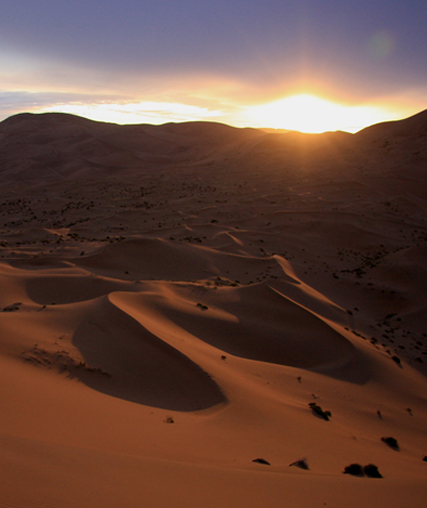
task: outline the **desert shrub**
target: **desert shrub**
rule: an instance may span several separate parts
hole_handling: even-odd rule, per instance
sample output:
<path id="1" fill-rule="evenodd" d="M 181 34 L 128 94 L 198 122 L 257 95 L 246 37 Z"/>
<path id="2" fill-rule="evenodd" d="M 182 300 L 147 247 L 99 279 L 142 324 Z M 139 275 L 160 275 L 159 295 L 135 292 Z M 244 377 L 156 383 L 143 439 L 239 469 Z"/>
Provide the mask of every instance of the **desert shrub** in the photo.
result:
<path id="1" fill-rule="evenodd" d="M 365 466 L 364 466 L 363 470 L 366 476 L 373 478 L 383 478 L 379 471 L 377 466 L 372 464 L 370 464 Z"/>
<path id="2" fill-rule="evenodd" d="M 395 438 L 391 437 L 382 437 L 381 440 L 386 444 L 392 448 L 396 450 L 399 450 L 399 446 L 398 442 Z"/>
<path id="3" fill-rule="evenodd" d="M 306 459 L 300 459 L 290 464 L 289 467 L 294 466 L 300 468 L 300 469 L 309 470 L 309 468 Z"/>
<path id="4" fill-rule="evenodd" d="M 256 458 L 258 459 L 253 459 L 252 462 L 257 463 L 259 463 L 265 465 L 271 465 L 268 461 L 262 458 Z"/>
<path id="5" fill-rule="evenodd" d="M 343 473 L 346 474 L 354 475 L 355 476 L 362 476 L 364 475 L 363 471 L 363 467 L 359 464 L 358 463 L 354 463 L 347 466 L 346 466 Z"/>
<path id="6" fill-rule="evenodd" d="M 311 403 L 309 403 L 309 405 L 314 413 L 325 420 L 328 421 L 331 416 L 331 412 L 329 411 L 325 411 L 317 404 L 313 402 Z"/>

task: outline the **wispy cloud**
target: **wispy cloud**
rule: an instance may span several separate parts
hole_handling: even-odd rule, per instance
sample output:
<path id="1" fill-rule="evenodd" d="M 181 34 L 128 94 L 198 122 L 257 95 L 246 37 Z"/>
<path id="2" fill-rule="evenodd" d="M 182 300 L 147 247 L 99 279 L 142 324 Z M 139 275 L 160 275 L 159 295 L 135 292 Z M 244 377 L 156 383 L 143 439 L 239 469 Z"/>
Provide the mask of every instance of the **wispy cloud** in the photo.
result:
<path id="1" fill-rule="evenodd" d="M 88 94 L 41 92 L 37 93 L 24 91 L 17 91 L 13 92 L 0 90 L 0 120 L 18 113 L 25 112 L 41 113 L 46 112 L 60 112 L 78 115 L 95 120 L 113 122 L 125 124 L 140 123 L 147 123 L 158 124 L 173 121 L 183 121 L 217 119 L 224 117 L 225 112 L 218 109 L 177 102 L 159 101 L 134 101 L 127 97 L 107 95 L 103 96 Z"/>
<path id="2" fill-rule="evenodd" d="M 83 94 L 52 92 L 37 92 L 0 90 L 0 119 L 19 113 L 40 111 L 44 108 L 55 107 L 56 105 L 73 103 L 78 104 L 90 103 L 94 101 L 93 95 Z M 118 97 L 104 97 L 104 100 L 117 101 Z"/>
<path id="3" fill-rule="evenodd" d="M 223 116 L 223 112 L 197 106 L 179 103 L 169 102 L 131 102 L 119 103 L 115 102 L 87 103 L 89 104 L 76 103 L 72 104 L 68 103 L 45 107 L 39 109 L 40 112 L 54 112 L 52 111 L 74 114 L 95 120 L 125 124 L 143 123 L 160 124 L 173 121 L 174 122 L 215 119 Z"/>

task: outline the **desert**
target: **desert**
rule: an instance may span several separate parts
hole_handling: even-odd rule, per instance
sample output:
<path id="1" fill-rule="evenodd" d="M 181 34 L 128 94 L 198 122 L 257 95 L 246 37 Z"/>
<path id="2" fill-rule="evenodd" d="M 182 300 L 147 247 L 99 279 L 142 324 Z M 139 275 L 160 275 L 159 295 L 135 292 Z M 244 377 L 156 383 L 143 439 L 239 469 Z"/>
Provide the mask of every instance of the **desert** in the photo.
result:
<path id="1" fill-rule="evenodd" d="M 307 134 L 235 127 L 213 122 L 118 125 L 60 113 L 18 114 L 0 122 L 0 440 L 0 506 L 11 508 L 41 507 L 82 508 L 150 507 L 207 508 L 421 507 L 425 505 L 427 488 L 427 110 L 404 120 L 377 124 L 353 134 L 338 132 Z"/>

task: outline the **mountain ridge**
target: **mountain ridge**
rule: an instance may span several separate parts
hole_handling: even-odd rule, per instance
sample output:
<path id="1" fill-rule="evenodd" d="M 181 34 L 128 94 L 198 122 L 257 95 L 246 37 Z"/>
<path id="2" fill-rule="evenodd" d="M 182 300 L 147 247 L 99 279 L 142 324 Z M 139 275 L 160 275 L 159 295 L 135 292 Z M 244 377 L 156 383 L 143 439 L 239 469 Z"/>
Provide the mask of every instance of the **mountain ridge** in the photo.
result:
<path id="1" fill-rule="evenodd" d="M 105 176 L 118 176 L 163 166 L 202 165 L 221 164 L 232 169 L 244 165 L 269 167 L 280 158 L 284 166 L 294 173 L 303 168 L 315 171 L 334 159 L 351 158 L 354 165 L 359 165 L 366 159 L 374 161 L 381 157 L 390 157 L 390 167 L 395 167 L 402 163 L 404 157 L 411 154 L 415 167 L 427 157 L 425 138 L 427 134 L 427 109 L 406 119 L 376 124 L 354 134 L 338 131 L 319 134 L 308 134 L 295 131 L 274 133 L 252 128 L 239 128 L 216 122 L 195 122 L 125 125 L 90 120 L 86 118 L 63 113 L 19 113 L 0 122 L 0 176 L 2 180 L 19 179 L 29 181 L 40 179 L 72 178 L 81 173 L 95 178 Z"/>

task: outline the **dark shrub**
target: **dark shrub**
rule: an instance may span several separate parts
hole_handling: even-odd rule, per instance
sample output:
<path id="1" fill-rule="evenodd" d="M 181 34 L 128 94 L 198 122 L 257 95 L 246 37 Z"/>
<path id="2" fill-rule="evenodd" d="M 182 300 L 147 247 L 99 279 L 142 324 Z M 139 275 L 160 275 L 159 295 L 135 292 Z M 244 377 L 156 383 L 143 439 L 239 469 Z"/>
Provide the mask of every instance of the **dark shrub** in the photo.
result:
<path id="1" fill-rule="evenodd" d="M 306 459 L 300 459 L 290 464 L 289 467 L 294 466 L 305 470 L 309 470 L 309 468 Z"/>
<path id="2" fill-rule="evenodd" d="M 323 411 L 323 410 L 320 406 L 313 402 L 311 403 L 309 403 L 309 405 L 314 413 L 325 420 L 328 421 L 331 416 L 331 412 L 329 411 Z"/>
<path id="3" fill-rule="evenodd" d="M 255 459 L 251 462 L 259 463 L 265 465 L 272 465 L 269 462 L 262 458 L 259 458 Z"/>
<path id="4" fill-rule="evenodd" d="M 363 470 L 366 476 L 373 478 L 383 478 L 379 471 L 378 472 L 378 467 L 372 464 L 371 464 L 364 466 Z"/>
<path id="5" fill-rule="evenodd" d="M 399 445 L 396 439 L 392 437 L 382 437 L 381 440 L 385 443 L 392 448 L 396 450 L 399 450 Z"/>
<path id="6" fill-rule="evenodd" d="M 362 476 L 364 475 L 362 466 L 360 464 L 354 463 L 344 468 L 344 474 L 348 474 L 356 476 Z"/>

